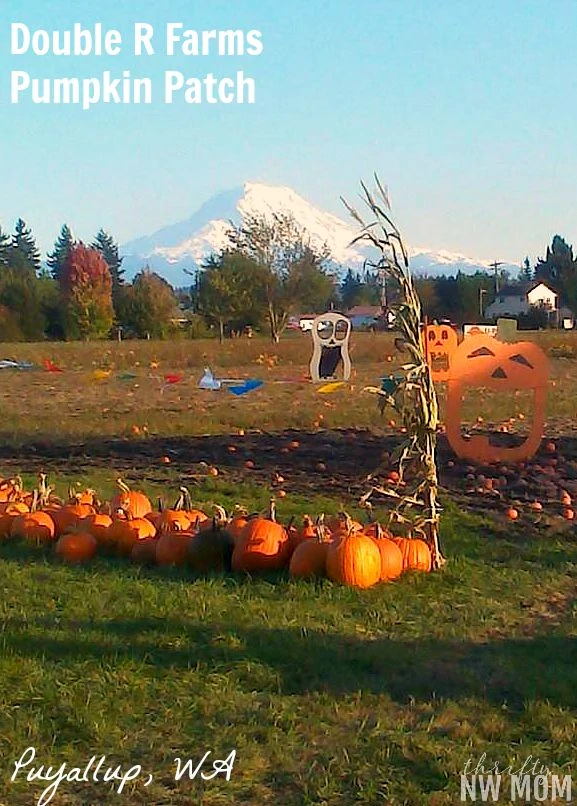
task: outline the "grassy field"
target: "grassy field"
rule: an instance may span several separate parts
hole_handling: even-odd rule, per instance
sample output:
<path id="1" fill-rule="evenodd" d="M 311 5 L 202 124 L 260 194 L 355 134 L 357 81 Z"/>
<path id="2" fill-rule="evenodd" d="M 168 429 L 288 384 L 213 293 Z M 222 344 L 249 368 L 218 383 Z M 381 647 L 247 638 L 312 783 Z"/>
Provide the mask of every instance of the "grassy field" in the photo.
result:
<path id="1" fill-rule="evenodd" d="M 460 802 L 460 773 L 469 759 L 520 767 L 530 755 L 556 774 L 571 774 L 575 766 L 577 703 L 577 544 L 572 522 L 563 531 L 544 531 L 540 518 L 507 524 L 495 498 L 463 498 L 464 469 L 449 470 L 442 448 L 442 544 L 450 563 L 441 574 L 405 574 L 399 581 L 362 592 L 323 582 L 298 583 L 285 576 L 192 578 L 186 571 L 144 570 L 107 557 L 80 568 L 63 567 L 53 556 L 9 543 L 0 546 L 0 744 L 1 749 L 0 806 L 29 806 L 50 782 L 27 781 L 25 769 L 12 782 L 15 762 L 29 746 L 37 749 L 35 764 L 84 768 L 92 756 L 106 756 L 105 767 L 142 768 L 119 794 L 118 783 L 63 781 L 50 802 L 56 806 L 273 804 L 313 806 L 454 804 Z M 353 359 L 357 371 L 351 386 L 325 397 L 306 383 L 272 383 L 306 373 L 309 340 L 296 336 L 273 348 L 267 342 L 137 343 L 90 345 L 7 345 L 3 356 L 40 363 L 50 357 L 63 373 L 3 371 L 0 476 L 20 470 L 29 486 L 43 466 L 62 495 L 71 481 L 93 485 L 107 498 L 120 471 L 151 495 L 171 498 L 184 478 L 199 505 L 246 503 L 251 510 L 264 506 L 274 488 L 268 477 L 279 468 L 286 477 L 287 496 L 279 503 L 280 517 L 355 507 L 358 488 L 390 440 L 398 439 L 396 427 L 379 418 L 374 399 L 360 392 L 398 364 L 389 336 L 355 336 Z M 548 333 L 538 338 L 553 359 L 546 434 L 555 437 L 566 484 L 571 482 L 577 370 L 577 339 Z M 203 392 L 195 387 L 206 364 L 218 374 L 265 378 L 263 388 L 237 400 L 227 392 Z M 230 777 L 175 781 L 176 758 L 198 764 L 208 750 L 212 753 L 202 770 L 209 774 L 212 759 L 225 759 L 234 749 L 236 756 Z M 488 393 L 482 401 L 484 421 L 524 429 L 523 398 L 505 402 Z M 286 428 L 303 429 L 301 448 L 289 452 Z M 481 401 L 468 399 L 467 415 L 473 423 Z M 204 476 L 202 462 L 218 464 L 219 476 Z M 183 372 L 182 382 L 164 386 L 163 375 Z M 111 369 L 108 379 L 94 380 L 95 369 Z M 255 471 L 244 469 L 246 457 L 255 457 Z"/>

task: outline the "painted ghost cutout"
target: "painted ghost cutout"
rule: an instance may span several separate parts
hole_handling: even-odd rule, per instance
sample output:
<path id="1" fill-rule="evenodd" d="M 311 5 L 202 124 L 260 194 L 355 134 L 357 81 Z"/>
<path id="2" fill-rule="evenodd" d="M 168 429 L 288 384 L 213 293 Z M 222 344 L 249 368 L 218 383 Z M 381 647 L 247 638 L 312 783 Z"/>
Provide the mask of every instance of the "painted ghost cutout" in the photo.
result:
<path id="1" fill-rule="evenodd" d="M 328 312 L 316 317 L 312 325 L 313 352 L 310 364 L 310 373 L 312 381 L 316 383 L 333 378 L 338 367 L 342 362 L 342 380 L 349 380 L 351 372 L 351 365 L 348 348 L 351 326 L 350 320 L 342 314 L 334 312 Z"/>

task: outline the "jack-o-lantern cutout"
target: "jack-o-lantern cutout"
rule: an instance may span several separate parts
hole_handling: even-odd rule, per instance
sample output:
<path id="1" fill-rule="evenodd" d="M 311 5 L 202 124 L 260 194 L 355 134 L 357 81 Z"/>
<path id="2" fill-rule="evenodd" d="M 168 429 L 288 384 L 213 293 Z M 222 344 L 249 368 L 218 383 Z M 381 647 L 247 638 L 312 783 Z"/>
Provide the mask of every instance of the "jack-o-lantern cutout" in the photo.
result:
<path id="1" fill-rule="evenodd" d="M 310 364 L 310 374 L 313 382 L 317 383 L 321 381 L 334 378 L 338 366 L 342 361 L 343 380 L 349 380 L 351 372 L 351 364 L 348 349 L 348 345 L 351 329 L 351 321 L 340 313 L 328 312 L 315 318 L 312 324 L 313 352 Z"/>
<path id="2" fill-rule="evenodd" d="M 447 381 L 449 376 L 449 369 L 451 358 L 458 345 L 458 337 L 457 332 L 449 325 L 427 324 L 424 329 L 425 350 L 433 381 Z"/>
<path id="3" fill-rule="evenodd" d="M 483 463 L 510 461 L 514 462 L 527 460 L 532 457 L 540 445 L 544 424 L 548 374 L 548 361 L 542 350 L 532 342 L 503 343 L 486 334 L 468 336 L 453 354 L 450 366 L 448 384 L 446 426 L 449 443 L 457 455 L 462 458 Z M 507 391 L 532 389 L 534 393 L 534 411 L 531 431 L 525 441 L 514 447 L 492 445 L 486 435 L 475 435 L 466 440 L 461 433 L 461 404 L 464 387 L 483 387 L 500 391 Z"/>

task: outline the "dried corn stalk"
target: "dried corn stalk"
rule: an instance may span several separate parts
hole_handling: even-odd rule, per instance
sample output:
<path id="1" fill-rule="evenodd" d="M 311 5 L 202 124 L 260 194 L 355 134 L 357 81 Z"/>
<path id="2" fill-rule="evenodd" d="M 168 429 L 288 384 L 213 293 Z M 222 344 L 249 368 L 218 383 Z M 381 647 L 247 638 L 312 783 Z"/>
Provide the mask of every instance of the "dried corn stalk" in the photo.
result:
<path id="1" fill-rule="evenodd" d="M 375 174 L 376 191 L 372 192 L 362 182 L 362 198 L 374 220 L 367 224 L 356 210 L 343 199 L 343 203 L 362 229 L 353 242 L 368 244 L 376 248 L 380 257 L 370 265 L 396 282 L 399 289 L 399 301 L 391 306 L 396 318 L 395 326 L 401 336 L 396 340 L 407 357 L 400 376 L 379 388 L 368 387 L 367 391 L 378 394 L 381 412 L 387 404 L 397 412 L 406 430 L 407 438 L 395 454 L 399 464 L 399 482 L 397 492 L 375 486 L 363 497 L 362 502 L 366 504 L 373 493 L 385 494 L 396 503 L 390 517 L 411 524 L 413 533 L 423 537 L 430 546 L 434 568 L 440 568 L 445 562 L 439 547 L 439 509 L 437 501 L 438 483 L 435 458 L 438 411 L 437 397 L 427 360 L 425 342 L 421 335 L 421 304 L 410 273 L 408 255 L 399 231 L 389 216 L 390 206 L 387 192 Z"/>

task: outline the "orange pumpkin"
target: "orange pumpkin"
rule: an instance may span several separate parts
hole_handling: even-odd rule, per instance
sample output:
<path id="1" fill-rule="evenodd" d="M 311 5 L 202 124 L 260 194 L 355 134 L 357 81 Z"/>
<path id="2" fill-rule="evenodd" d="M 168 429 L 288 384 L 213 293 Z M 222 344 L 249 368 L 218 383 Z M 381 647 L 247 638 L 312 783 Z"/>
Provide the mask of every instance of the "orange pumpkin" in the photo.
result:
<path id="1" fill-rule="evenodd" d="M 186 564 L 188 556 L 188 550 L 191 540 L 196 539 L 197 531 L 188 530 L 182 531 L 175 529 L 165 529 L 160 534 L 156 542 L 156 561 L 159 566 L 182 566 Z"/>
<path id="2" fill-rule="evenodd" d="M 91 513 L 80 520 L 78 524 L 79 528 L 92 534 L 95 538 L 98 544 L 104 546 L 109 544 L 109 532 L 113 522 L 109 515 L 102 513 Z"/>
<path id="3" fill-rule="evenodd" d="M 74 503 L 72 504 L 66 504 L 60 507 L 49 505 L 48 509 L 55 523 L 57 535 L 63 534 L 76 528 L 81 520 L 87 516 L 95 514 L 95 509 L 91 504 L 81 503 Z"/>
<path id="4" fill-rule="evenodd" d="M 290 556 L 291 546 L 287 532 L 283 526 L 275 521 L 275 505 L 272 501 L 268 518 L 258 516 L 249 519 L 236 543 L 232 557 L 232 570 L 248 572 L 277 570 L 285 566 Z"/>
<path id="5" fill-rule="evenodd" d="M 71 563 L 76 563 L 85 562 L 91 559 L 95 556 L 97 549 L 97 542 L 93 535 L 86 531 L 74 531 L 63 535 L 59 538 L 56 544 L 55 551 L 58 556 L 65 561 Z"/>
<path id="6" fill-rule="evenodd" d="M 377 529 L 376 536 L 373 538 L 381 556 L 381 568 L 380 581 L 389 581 L 398 578 L 401 574 L 403 570 L 403 555 L 399 547 L 393 540 L 386 536 Z"/>
<path id="7" fill-rule="evenodd" d="M 503 343 L 485 334 L 467 336 L 453 355 L 450 368 L 447 397 L 446 432 L 452 448 L 459 457 L 481 463 L 504 462 L 516 462 L 526 460 L 532 457 L 540 445 L 544 424 L 548 374 L 548 361 L 542 350 L 532 342 Z M 497 446 L 491 444 L 485 435 L 475 435 L 466 440 L 461 433 L 461 402 L 464 387 L 484 387 L 500 391 L 512 391 L 520 389 L 532 389 L 534 394 L 534 412 L 531 432 L 525 441 L 516 447 Z"/>
<path id="8" fill-rule="evenodd" d="M 54 539 L 56 530 L 54 522 L 49 513 L 39 510 L 15 516 L 11 526 L 11 537 L 22 538 L 33 545 L 40 546 L 52 541 Z"/>
<path id="9" fill-rule="evenodd" d="M 3 504 L 0 516 L 0 538 L 10 537 L 12 524 L 16 516 L 29 512 L 29 506 L 21 502 L 16 501 Z"/>
<path id="10" fill-rule="evenodd" d="M 155 536 L 156 530 L 153 524 L 145 518 L 117 517 L 113 522 L 108 531 L 107 535 L 109 544 L 122 556 L 130 556 L 133 546 L 138 540 Z"/>
<path id="11" fill-rule="evenodd" d="M 246 509 L 237 504 L 234 508 L 233 515 L 229 521 L 227 529 L 235 544 L 239 539 L 248 521 L 248 513 Z"/>
<path id="12" fill-rule="evenodd" d="M 449 376 L 449 369 L 451 360 L 454 353 L 458 346 L 458 336 L 456 331 L 449 325 L 428 324 L 424 328 L 423 335 L 424 341 L 425 353 L 431 372 L 431 376 L 434 381 L 447 381 Z"/>
<path id="13" fill-rule="evenodd" d="M 381 554 L 372 538 L 360 532 L 351 531 L 340 539 L 330 542 L 328 546 L 326 561 L 327 576 L 333 581 L 360 588 L 368 588 L 379 582 L 381 574 Z"/>
<path id="14" fill-rule="evenodd" d="M 116 480 L 120 490 L 111 500 L 111 509 L 114 512 L 120 509 L 127 511 L 133 518 L 143 518 L 151 512 L 153 508 L 149 499 L 145 494 L 139 491 L 132 491 L 120 478 Z"/>
<path id="15" fill-rule="evenodd" d="M 418 570 L 428 572 L 431 570 L 432 564 L 431 552 L 424 540 L 417 538 L 412 538 L 396 537 L 393 542 L 398 546 L 402 553 L 403 565 L 403 570 Z"/>
<path id="16" fill-rule="evenodd" d="M 290 575 L 295 577 L 308 578 L 321 577 L 326 576 L 326 572 L 327 554 L 330 541 L 321 530 L 320 535 L 304 538 L 295 549 L 290 559 L 289 570 Z"/>

